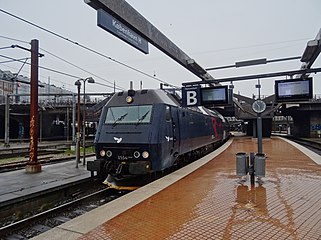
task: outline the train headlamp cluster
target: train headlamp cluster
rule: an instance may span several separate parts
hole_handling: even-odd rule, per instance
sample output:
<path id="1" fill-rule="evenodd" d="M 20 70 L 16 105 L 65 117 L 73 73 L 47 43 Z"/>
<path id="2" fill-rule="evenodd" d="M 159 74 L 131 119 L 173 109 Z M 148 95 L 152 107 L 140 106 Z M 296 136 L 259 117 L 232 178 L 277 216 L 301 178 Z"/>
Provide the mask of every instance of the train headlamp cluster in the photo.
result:
<path id="1" fill-rule="evenodd" d="M 134 158 L 136 158 L 136 159 L 140 157 L 141 156 L 145 159 L 149 157 L 149 152 L 147 151 L 143 151 L 141 154 L 139 151 L 135 151 L 133 154 Z M 112 157 L 113 154 L 111 150 L 105 150 L 101 149 L 99 153 L 101 157 L 105 157 L 105 156 L 109 158 Z"/>
<path id="2" fill-rule="evenodd" d="M 146 159 L 147 158 L 149 157 L 149 152 L 148 151 L 144 151 L 142 154 L 142 157 Z"/>
<path id="3" fill-rule="evenodd" d="M 126 102 L 129 104 L 133 102 L 133 97 L 131 96 L 127 96 L 126 98 Z"/>
<path id="4" fill-rule="evenodd" d="M 106 152 L 106 156 L 109 157 L 113 156 L 112 155 L 112 151 L 108 150 Z"/>
<path id="5" fill-rule="evenodd" d="M 100 156 L 103 157 L 106 155 L 106 151 L 105 150 L 101 150 L 100 152 Z"/>
<path id="6" fill-rule="evenodd" d="M 134 153 L 134 157 L 137 158 L 141 157 L 140 156 L 140 155 L 139 151 L 135 151 Z"/>

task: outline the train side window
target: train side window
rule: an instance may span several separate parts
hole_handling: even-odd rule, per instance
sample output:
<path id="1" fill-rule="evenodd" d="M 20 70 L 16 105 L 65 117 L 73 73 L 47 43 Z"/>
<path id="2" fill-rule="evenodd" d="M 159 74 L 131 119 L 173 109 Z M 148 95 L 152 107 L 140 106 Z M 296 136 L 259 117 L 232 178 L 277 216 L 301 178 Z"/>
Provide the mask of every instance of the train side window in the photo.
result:
<path id="1" fill-rule="evenodd" d="M 171 111 L 170 106 L 166 106 L 165 114 L 166 120 L 166 121 L 170 122 L 171 120 Z"/>

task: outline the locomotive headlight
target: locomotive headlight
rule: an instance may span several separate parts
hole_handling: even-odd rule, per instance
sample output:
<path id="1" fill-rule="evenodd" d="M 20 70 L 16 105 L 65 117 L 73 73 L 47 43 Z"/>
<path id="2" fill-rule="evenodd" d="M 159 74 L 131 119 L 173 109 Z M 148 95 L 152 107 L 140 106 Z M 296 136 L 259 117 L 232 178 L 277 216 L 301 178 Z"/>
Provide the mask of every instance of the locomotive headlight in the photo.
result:
<path id="1" fill-rule="evenodd" d="M 126 98 L 126 102 L 129 104 L 133 102 L 133 98 L 131 96 L 127 96 Z"/>
<path id="2" fill-rule="evenodd" d="M 141 157 L 140 156 L 140 153 L 137 151 L 134 152 L 134 157 L 137 158 Z"/>
<path id="3" fill-rule="evenodd" d="M 106 156 L 109 157 L 113 156 L 112 155 L 112 151 L 108 150 L 106 152 Z"/>
<path id="4" fill-rule="evenodd" d="M 146 151 L 145 150 L 142 154 L 142 157 L 146 159 L 147 158 L 149 157 L 149 153 Z"/>
<path id="5" fill-rule="evenodd" d="M 101 150 L 100 152 L 100 156 L 103 157 L 107 154 L 106 153 L 105 150 Z"/>

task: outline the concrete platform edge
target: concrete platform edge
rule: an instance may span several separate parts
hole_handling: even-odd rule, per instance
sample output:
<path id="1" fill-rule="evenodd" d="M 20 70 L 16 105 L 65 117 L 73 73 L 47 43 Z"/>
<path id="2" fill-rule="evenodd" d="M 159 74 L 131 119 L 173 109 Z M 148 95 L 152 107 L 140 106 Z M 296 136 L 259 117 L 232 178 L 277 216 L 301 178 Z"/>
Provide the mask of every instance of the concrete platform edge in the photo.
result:
<path id="1" fill-rule="evenodd" d="M 299 144 L 292 141 L 288 139 L 281 137 L 275 137 L 281 139 L 292 145 L 302 152 L 303 153 L 313 160 L 316 164 L 321 165 L 321 156 L 317 154 L 305 147 L 300 145 Z"/>

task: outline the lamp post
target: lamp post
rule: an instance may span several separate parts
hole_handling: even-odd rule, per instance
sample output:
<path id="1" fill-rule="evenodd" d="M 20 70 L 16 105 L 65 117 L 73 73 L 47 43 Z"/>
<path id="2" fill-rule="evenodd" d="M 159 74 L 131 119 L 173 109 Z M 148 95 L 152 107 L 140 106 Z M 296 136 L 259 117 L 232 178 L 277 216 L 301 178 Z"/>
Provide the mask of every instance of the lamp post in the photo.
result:
<path id="1" fill-rule="evenodd" d="M 257 114 L 257 129 L 258 147 L 258 153 L 262 154 L 263 153 L 262 148 L 262 119 L 261 114 L 265 109 L 266 108 L 262 106 L 260 110 Z M 255 86 L 258 90 L 258 99 L 261 100 L 261 88 L 260 79 L 258 79 L 258 84 L 255 85 Z M 265 104 L 264 102 L 260 102 L 265 105 Z"/>
<path id="2" fill-rule="evenodd" d="M 94 79 L 91 77 L 87 77 L 89 78 L 81 79 L 84 83 L 83 102 L 83 165 L 84 165 L 87 163 L 85 162 L 86 158 L 86 140 L 85 142 L 86 126 L 85 122 L 86 114 L 86 98 L 85 85 L 87 80 L 89 84 L 90 83 L 95 83 Z"/>
<path id="3" fill-rule="evenodd" d="M 81 84 L 80 80 L 77 80 L 75 83 L 75 84 L 77 87 L 78 91 L 77 114 L 77 127 L 76 144 L 76 168 L 78 168 L 78 163 L 80 159 L 80 90 Z"/>

